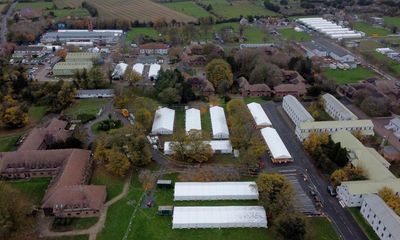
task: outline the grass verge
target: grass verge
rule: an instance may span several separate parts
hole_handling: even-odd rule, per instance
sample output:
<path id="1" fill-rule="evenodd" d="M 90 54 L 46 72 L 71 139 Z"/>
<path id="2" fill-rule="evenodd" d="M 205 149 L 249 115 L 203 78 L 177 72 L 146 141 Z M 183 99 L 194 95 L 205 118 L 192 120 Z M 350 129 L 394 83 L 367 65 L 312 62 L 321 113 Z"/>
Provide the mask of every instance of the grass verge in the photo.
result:
<path id="1" fill-rule="evenodd" d="M 123 179 L 120 178 L 112 175 L 106 171 L 103 167 L 96 167 L 96 168 L 93 173 L 92 176 L 90 183 L 96 185 L 106 185 L 107 191 L 107 201 L 110 200 L 122 192 L 124 183 Z"/>
<path id="2" fill-rule="evenodd" d="M 369 240 L 378 240 L 380 239 L 375 233 L 371 226 L 368 223 L 363 217 L 360 212 L 360 208 L 353 207 L 355 208 L 348 208 L 348 210 L 359 225 L 367 236 Z"/>
<path id="3" fill-rule="evenodd" d="M 10 186 L 20 191 L 27 196 L 27 198 L 31 200 L 34 205 L 39 205 L 47 189 L 50 182 L 51 178 L 32 178 L 34 179 L 27 180 L 11 181 L 7 182 Z"/>

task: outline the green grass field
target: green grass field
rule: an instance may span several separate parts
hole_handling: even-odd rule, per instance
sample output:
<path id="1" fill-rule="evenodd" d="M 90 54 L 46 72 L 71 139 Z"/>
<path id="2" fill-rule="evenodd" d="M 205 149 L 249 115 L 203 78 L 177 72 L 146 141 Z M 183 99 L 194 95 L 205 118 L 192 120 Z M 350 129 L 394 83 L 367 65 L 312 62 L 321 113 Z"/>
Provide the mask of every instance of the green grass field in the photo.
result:
<path id="1" fill-rule="evenodd" d="M 126 41 L 129 43 L 132 41 L 136 42 L 136 39 L 141 36 L 147 36 L 155 38 L 159 37 L 159 33 L 153 28 L 149 27 L 142 27 L 140 28 L 134 28 L 127 33 Z"/>
<path id="2" fill-rule="evenodd" d="M 17 149 L 17 145 L 16 147 L 15 145 L 20 136 L 19 134 L 15 135 L 5 136 L 0 137 L 0 152 L 13 151 Z"/>
<path id="3" fill-rule="evenodd" d="M 68 116 L 76 117 L 77 115 L 85 113 L 86 114 L 91 114 L 95 115 L 99 112 L 100 108 L 104 107 L 104 105 L 110 100 L 104 99 L 86 99 L 82 100 L 77 100 L 72 106 L 65 110 L 65 114 Z"/>
<path id="4" fill-rule="evenodd" d="M 304 42 L 305 41 L 309 41 L 312 39 L 310 35 L 306 33 L 302 32 L 298 32 L 296 31 L 292 28 L 282 28 L 284 29 L 279 29 L 278 31 L 284 39 L 289 40 Z"/>
<path id="5" fill-rule="evenodd" d="M 229 2 L 226 0 L 202 0 L 202 3 L 211 4 L 213 11 L 218 15 L 225 18 L 237 18 L 241 16 L 255 15 L 260 16 L 276 16 L 276 13 L 266 9 L 260 4 L 249 2 L 251 1 L 235 1 Z"/>
<path id="6" fill-rule="evenodd" d="M 72 17 L 80 17 L 89 16 L 89 12 L 86 9 L 80 8 L 76 9 L 65 9 L 49 10 L 44 13 L 45 16 L 50 15 L 50 12 L 53 12 L 54 16 L 59 18 L 71 16 Z"/>
<path id="7" fill-rule="evenodd" d="M 384 18 L 384 23 L 391 26 L 400 26 L 400 17 L 390 17 L 386 16 L 382 18 Z"/>
<path id="8" fill-rule="evenodd" d="M 344 70 L 332 69 L 326 69 L 322 72 L 327 78 L 335 80 L 338 84 L 343 84 L 356 83 L 360 81 L 365 80 L 371 77 L 374 77 L 375 75 L 374 73 L 367 69 L 361 68 L 362 67 L 358 67 L 355 69 Z"/>
<path id="9" fill-rule="evenodd" d="M 59 219 L 55 219 L 52 224 L 52 230 L 57 231 L 63 232 L 64 231 L 78 230 L 87 229 L 97 223 L 98 219 L 98 217 L 91 217 L 87 218 L 73 218 Z"/>
<path id="10" fill-rule="evenodd" d="M 367 36 L 375 36 L 379 37 L 382 36 L 386 36 L 391 33 L 387 29 L 379 27 L 374 27 L 367 23 L 363 22 L 357 22 L 353 24 L 353 28 L 359 31 L 365 32 Z"/>
<path id="11" fill-rule="evenodd" d="M 367 236 L 369 240 L 378 240 L 380 239 L 375 233 L 371 226 L 368 223 L 363 217 L 360 212 L 360 208 L 353 207 L 355 208 L 348 208 L 349 211 L 353 217 L 360 226 L 364 232 Z"/>
<path id="12" fill-rule="evenodd" d="M 196 18 L 206 17 L 212 15 L 209 13 L 201 7 L 191 1 L 186 1 L 188 2 L 176 2 L 164 3 L 163 5 L 176 11 L 181 12 L 187 15 L 192 16 Z"/>
<path id="13" fill-rule="evenodd" d="M 332 225 L 328 219 L 324 217 L 307 217 L 306 220 L 307 233 L 305 238 L 311 240 L 340 240 L 340 238 L 336 232 Z"/>
<path id="14" fill-rule="evenodd" d="M 207 111 L 203 113 L 201 113 L 201 120 L 202 130 L 207 133 L 211 135 L 212 134 L 212 130 L 211 119 L 209 109 L 207 109 Z"/>
<path id="15" fill-rule="evenodd" d="M 39 10 L 53 9 L 53 3 L 51 2 L 20 2 L 22 3 L 17 3 L 16 8 L 16 10 L 20 10 L 25 8 L 29 8 Z"/>
<path id="16" fill-rule="evenodd" d="M 122 192 L 123 187 L 124 183 L 123 179 L 120 178 L 112 175 L 108 173 L 105 169 L 101 167 L 97 167 L 94 171 L 92 175 L 92 177 L 90 183 L 96 185 L 106 185 L 107 189 L 107 201 L 113 198 Z"/>
<path id="17" fill-rule="evenodd" d="M 65 236 L 61 237 L 47 238 L 42 238 L 45 240 L 88 240 L 89 238 L 89 236 L 87 235 L 80 235 L 76 236 Z"/>
<path id="18" fill-rule="evenodd" d="M 43 117 L 46 113 L 48 108 L 45 106 L 31 106 L 28 111 L 29 119 L 34 122 L 39 122 Z"/>
<path id="19" fill-rule="evenodd" d="M 50 182 L 51 178 L 33 178 L 29 180 L 12 181 L 6 182 L 12 187 L 20 191 L 27 196 L 27 197 L 32 203 L 36 205 L 40 204 L 41 201 Z"/>
<path id="20" fill-rule="evenodd" d="M 177 107 L 179 108 L 174 108 L 175 110 L 175 116 L 174 127 L 174 131 L 175 133 L 179 131 L 185 131 L 185 109 L 182 107 Z"/>

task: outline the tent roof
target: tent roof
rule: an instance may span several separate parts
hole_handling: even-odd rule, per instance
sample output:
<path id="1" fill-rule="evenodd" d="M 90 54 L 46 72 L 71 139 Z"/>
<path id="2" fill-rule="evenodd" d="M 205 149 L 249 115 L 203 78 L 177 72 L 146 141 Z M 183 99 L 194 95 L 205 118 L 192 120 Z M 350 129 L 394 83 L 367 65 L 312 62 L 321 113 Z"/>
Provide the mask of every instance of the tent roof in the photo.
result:
<path id="1" fill-rule="evenodd" d="M 277 159 L 284 158 L 292 158 L 292 157 L 275 129 L 268 127 L 261 129 L 261 132 L 264 139 L 273 158 Z"/>
<path id="2" fill-rule="evenodd" d="M 185 115 L 185 126 L 186 132 L 189 132 L 191 130 L 201 130 L 201 121 L 200 110 L 193 108 L 189 108 L 191 109 L 187 109 Z"/>
<path id="3" fill-rule="evenodd" d="M 210 112 L 212 127 L 213 135 L 216 135 L 221 133 L 229 135 L 229 132 L 227 124 L 225 115 L 223 107 L 215 106 L 210 108 Z"/>
<path id="4" fill-rule="evenodd" d="M 264 111 L 259 103 L 253 103 L 255 102 L 247 104 L 247 105 L 257 125 L 272 125 L 272 124 L 270 120 Z"/>
<path id="5" fill-rule="evenodd" d="M 150 67 L 148 76 L 151 77 L 157 76 L 159 71 L 160 71 L 161 67 L 159 64 L 151 64 Z"/>
<path id="6" fill-rule="evenodd" d="M 164 129 L 169 131 L 173 131 L 175 114 L 175 110 L 167 108 L 161 108 L 156 111 L 152 128 L 152 132 L 156 132 L 161 129 Z"/>
<path id="7" fill-rule="evenodd" d="M 256 224 L 257 226 L 261 225 L 266 228 L 267 226 L 267 219 L 265 209 L 261 206 L 225 206 L 219 207 L 213 206 L 215 207 L 175 207 L 173 215 L 173 225 L 193 225 L 194 229 L 198 225 L 202 226 L 207 225 L 211 225 L 215 224 L 217 228 L 221 223 L 228 227 L 231 223 L 231 225 L 240 225 L 244 227 L 249 225 Z"/>
<path id="8" fill-rule="evenodd" d="M 143 74 L 144 64 L 140 63 L 136 63 L 138 64 L 134 64 L 132 68 L 132 69 L 141 75 Z"/>
<path id="9" fill-rule="evenodd" d="M 255 182 L 175 182 L 174 197 L 177 198 L 187 197 L 192 200 L 197 198 L 199 199 L 206 200 L 207 198 L 211 199 L 215 199 L 215 197 L 221 197 L 225 199 L 236 199 L 245 196 L 251 199 L 258 199 L 259 193 Z"/>

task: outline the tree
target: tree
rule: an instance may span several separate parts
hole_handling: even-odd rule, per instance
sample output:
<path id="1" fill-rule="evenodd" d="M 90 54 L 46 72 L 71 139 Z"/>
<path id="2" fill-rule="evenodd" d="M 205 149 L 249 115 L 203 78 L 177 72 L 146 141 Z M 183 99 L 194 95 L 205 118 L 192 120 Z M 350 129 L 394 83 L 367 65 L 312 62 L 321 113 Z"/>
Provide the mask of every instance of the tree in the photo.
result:
<path id="1" fill-rule="evenodd" d="M 221 59 L 215 59 L 208 63 L 205 68 L 207 79 L 215 86 L 213 87 L 217 88 L 221 82 L 225 81 L 228 86 L 231 87 L 233 83 L 233 76 L 230 65 L 225 61 Z"/>
<path id="2" fill-rule="evenodd" d="M 260 200 L 266 210 L 268 214 L 274 217 L 278 216 L 281 212 L 285 212 L 293 208 L 293 189 L 290 183 L 283 175 L 276 173 L 261 173 L 256 180 L 258 189 L 260 194 Z"/>
<path id="3" fill-rule="evenodd" d="M 60 90 L 57 94 L 57 100 L 54 104 L 54 108 L 57 109 L 63 109 L 70 105 L 73 101 L 75 97 L 76 93 L 76 89 L 73 86 L 73 85 L 67 82 L 63 82 L 62 86 Z"/>
<path id="4" fill-rule="evenodd" d="M 305 150 L 311 154 L 312 154 L 323 144 L 327 144 L 329 141 L 329 134 L 327 133 L 322 133 L 320 134 L 313 132 L 309 134 L 309 136 L 304 141 L 303 143 Z"/>
<path id="5" fill-rule="evenodd" d="M 145 129 L 149 131 L 151 127 L 152 121 L 152 115 L 150 111 L 145 108 L 141 108 L 137 110 L 136 110 L 135 114 L 135 118 L 136 122 L 140 123 Z"/>
<path id="6" fill-rule="evenodd" d="M 268 63 L 264 61 L 259 61 L 258 63 L 253 70 L 250 75 L 250 83 L 254 84 L 257 83 L 264 83 L 271 87 L 273 87 L 280 84 L 283 80 L 283 76 L 281 71 L 279 67 L 274 64 Z"/>
<path id="7" fill-rule="evenodd" d="M 142 75 L 141 75 L 137 72 L 133 70 L 131 71 L 126 71 L 126 73 L 124 79 L 128 81 L 130 86 L 131 86 L 136 83 L 142 80 L 143 79 Z"/>
<path id="8" fill-rule="evenodd" d="M 348 180 L 346 171 L 343 169 L 337 169 L 331 174 L 330 179 L 331 182 L 334 187 L 339 186 L 343 181 L 347 181 Z"/>
<path id="9" fill-rule="evenodd" d="M 105 79 L 104 73 L 100 67 L 94 67 L 88 72 L 88 76 L 89 84 L 88 88 L 92 88 L 96 89 L 103 88 L 105 87 L 107 82 Z"/>
<path id="10" fill-rule="evenodd" d="M 173 152 L 172 156 L 175 160 L 179 161 L 190 162 L 194 162 L 201 163 L 209 161 L 213 155 L 213 152 L 210 144 L 209 144 L 204 141 L 202 133 L 198 131 L 190 131 L 188 135 L 182 131 L 175 134 L 173 143 L 171 144 L 171 148 Z"/>
<path id="11" fill-rule="evenodd" d="M 277 218 L 276 222 L 277 230 L 280 235 L 286 240 L 303 240 L 305 236 L 306 230 L 305 218 L 297 214 L 282 214 Z"/>
<path id="12" fill-rule="evenodd" d="M 386 203 L 390 208 L 392 208 L 395 213 L 400 216 L 400 196 L 396 196 L 398 195 L 390 188 L 386 186 L 379 190 L 378 194 Z"/>
<path id="13" fill-rule="evenodd" d="M 131 164 L 127 157 L 115 146 L 114 146 L 110 149 L 106 150 L 106 159 L 105 166 L 106 170 L 115 175 L 120 176 L 124 176 L 130 168 Z"/>
<path id="14" fill-rule="evenodd" d="M 8 95 L 4 97 L 2 105 L 0 108 L 0 124 L 8 128 L 19 128 L 25 126 L 28 122 L 28 115 L 22 109 L 21 105 L 9 95 Z"/>
<path id="15" fill-rule="evenodd" d="M 135 136 L 132 134 L 133 139 L 130 140 L 130 144 L 128 145 L 128 149 L 129 159 L 135 167 L 136 166 L 144 166 L 150 163 L 152 158 L 150 147 L 147 140 L 144 135 L 137 135 Z"/>
<path id="16" fill-rule="evenodd" d="M 179 93 L 179 90 L 175 89 L 176 88 L 168 87 L 170 88 L 166 88 L 159 93 L 158 96 L 161 101 L 165 103 L 170 105 L 171 104 L 178 103 L 181 101 L 181 97 Z"/>

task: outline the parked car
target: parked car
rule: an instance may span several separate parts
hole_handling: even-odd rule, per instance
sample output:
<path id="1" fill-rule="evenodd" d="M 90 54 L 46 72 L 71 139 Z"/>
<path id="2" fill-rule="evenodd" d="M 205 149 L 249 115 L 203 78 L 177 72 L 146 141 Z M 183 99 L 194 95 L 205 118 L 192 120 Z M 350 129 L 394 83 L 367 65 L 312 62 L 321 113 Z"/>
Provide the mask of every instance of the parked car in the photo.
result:
<path id="1" fill-rule="evenodd" d="M 329 194 L 333 197 L 335 197 L 337 194 L 333 186 L 329 185 L 327 188 Z"/>

